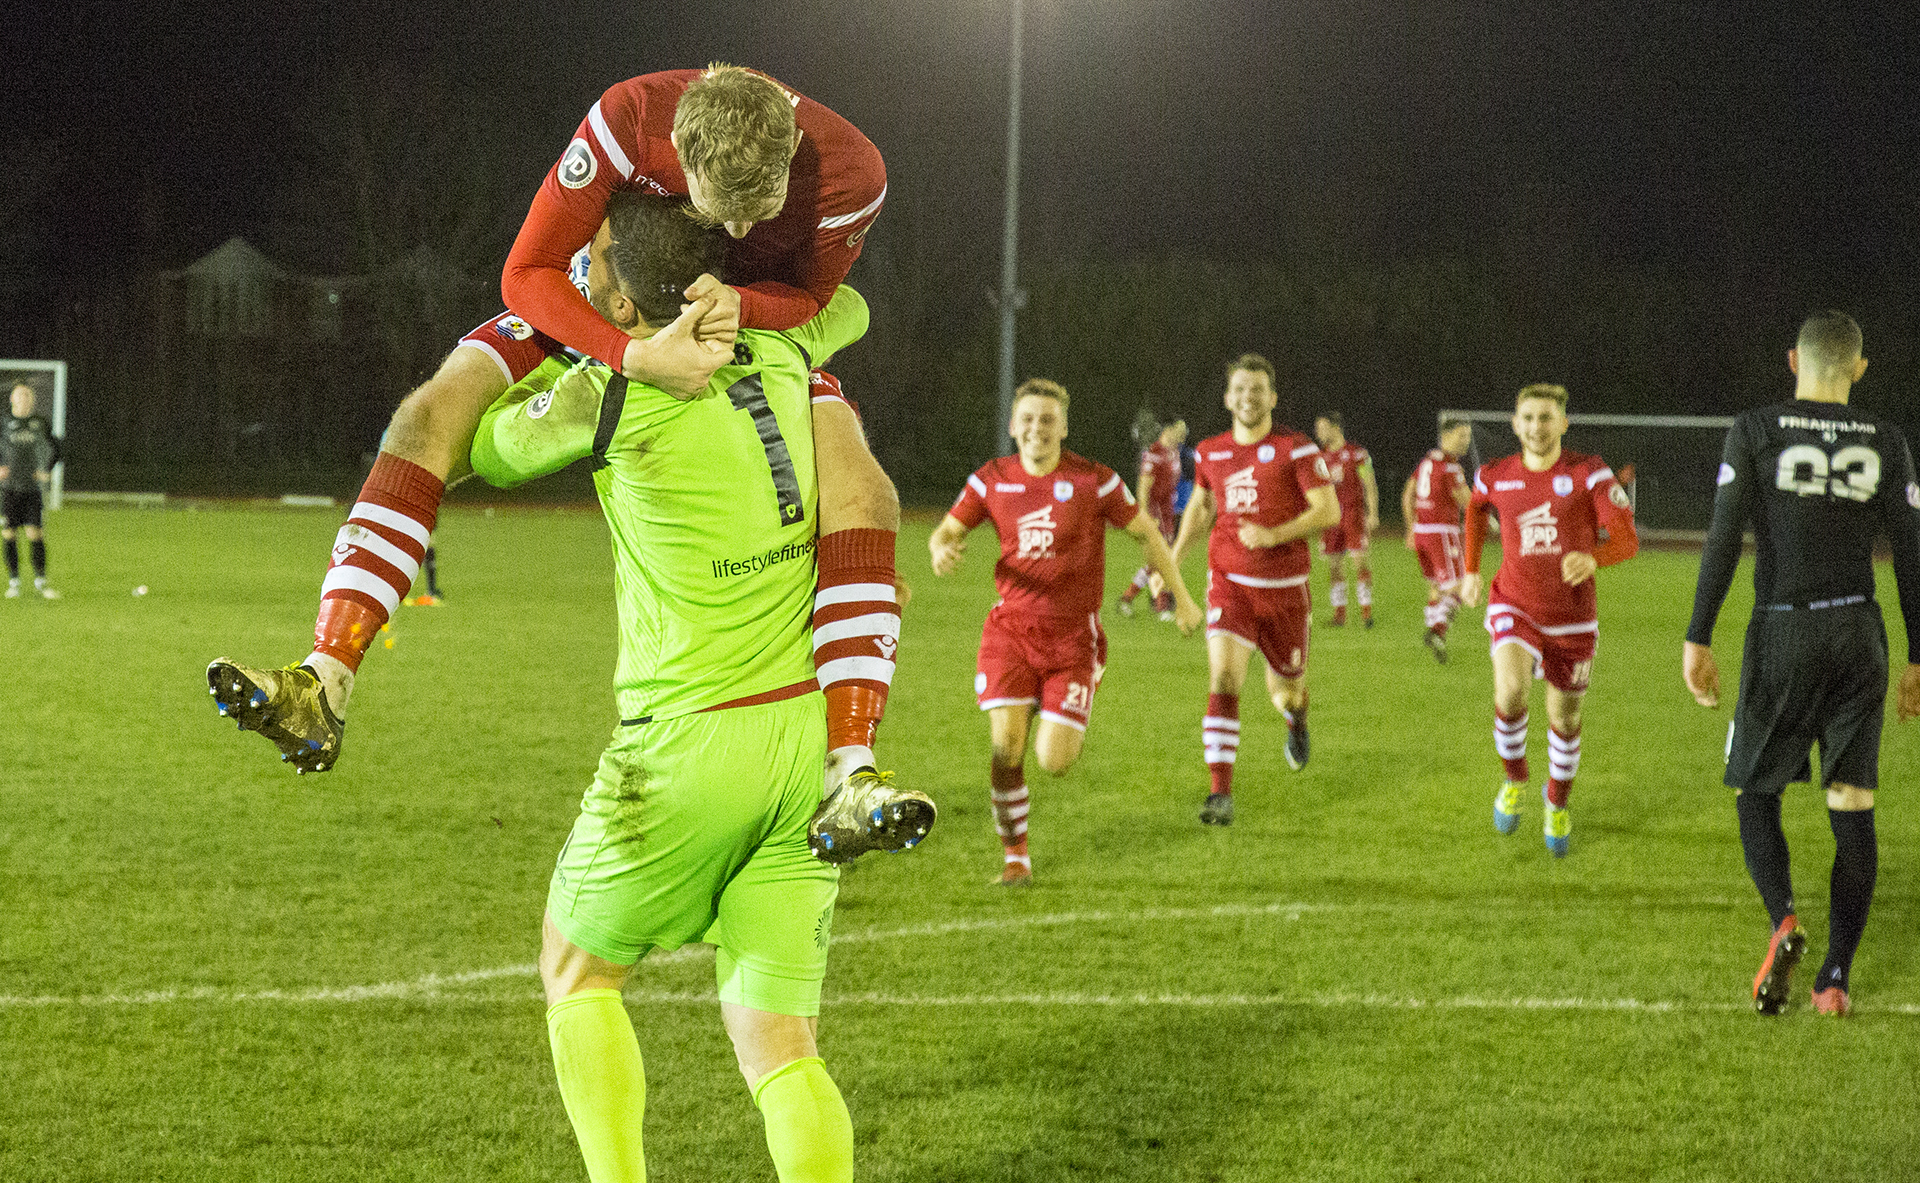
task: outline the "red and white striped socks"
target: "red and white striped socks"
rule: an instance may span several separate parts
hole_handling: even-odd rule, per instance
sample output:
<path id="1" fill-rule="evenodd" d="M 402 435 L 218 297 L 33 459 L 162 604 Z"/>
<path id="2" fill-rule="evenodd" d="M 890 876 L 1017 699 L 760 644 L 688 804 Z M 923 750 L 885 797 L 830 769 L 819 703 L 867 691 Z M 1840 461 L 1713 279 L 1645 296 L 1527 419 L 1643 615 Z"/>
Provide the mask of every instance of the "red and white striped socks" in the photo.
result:
<path id="1" fill-rule="evenodd" d="M 1572 784 L 1580 763 L 1580 734 L 1577 730 L 1570 736 L 1562 734 L 1558 729 L 1549 728 L 1550 779 L 1544 791 L 1548 801 L 1557 808 L 1567 808 Z"/>
<path id="2" fill-rule="evenodd" d="M 1230 795 L 1234 768 L 1240 738 L 1239 695 L 1214 693 L 1209 695 L 1206 713 L 1202 725 L 1203 753 L 1210 779 L 1210 793 Z"/>
<path id="3" fill-rule="evenodd" d="M 1005 862 L 1031 871 L 1031 861 L 1027 845 L 1028 817 L 1030 806 L 1030 795 L 1024 780 L 1023 763 L 1008 767 L 993 759 L 990 768 L 990 795 L 996 830 L 1003 845 Z"/>
<path id="4" fill-rule="evenodd" d="M 1496 713 L 1493 733 L 1496 753 L 1504 763 L 1506 781 L 1522 784 L 1528 782 L 1527 743 L 1529 715 L 1525 712 L 1511 719 Z"/>
<path id="5" fill-rule="evenodd" d="M 895 581 L 895 532 L 876 529 L 834 531 L 820 539 L 817 553 L 818 581 L 812 624 L 816 676 L 827 699 L 829 739 L 828 791 L 848 772 L 875 765 L 871 749 L 879 721 L 883 717 L 895 665 L 901 618 Z"/>
<path id="6" fill-rule="evenodd" d="M 1460 602 L 1452 591 L 1442 593 L 1438 599 L 1428 603 L 1425 610 L 1425 623 L 1428 630 L 1444 636 L 1459 606 Z"/>
<path id="7" fill-rule="evenodd" d="M 307 663 L 326 683 L 328 702 L 337 715 L 343 715 L 354 675 L 369 645 L 412 585 L 429 542 L 445 483 L 423 467 L 384 451 L 380 453 L 345 524 L 338 530 L 315 624 L 315 648 Z"/>

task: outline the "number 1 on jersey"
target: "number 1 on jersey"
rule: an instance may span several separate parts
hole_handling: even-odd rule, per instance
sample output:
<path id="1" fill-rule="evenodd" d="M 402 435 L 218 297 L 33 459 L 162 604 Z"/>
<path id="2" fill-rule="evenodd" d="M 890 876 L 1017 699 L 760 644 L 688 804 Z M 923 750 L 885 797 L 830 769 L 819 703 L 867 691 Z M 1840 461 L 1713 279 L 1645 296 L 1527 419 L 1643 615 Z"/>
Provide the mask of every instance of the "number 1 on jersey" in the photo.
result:
<path id="1" fill-rule="evenodd" d="M 764 448 L 773 481 L 781 525 L 789 525 L 804 521 L 804 501 L 788 447 L 781 433 L 777 419 L 766 398 L 760 375 L 754 374 L 742 378 L 727 388 L 728 399 L 734 407 L 750 414 Z"/>

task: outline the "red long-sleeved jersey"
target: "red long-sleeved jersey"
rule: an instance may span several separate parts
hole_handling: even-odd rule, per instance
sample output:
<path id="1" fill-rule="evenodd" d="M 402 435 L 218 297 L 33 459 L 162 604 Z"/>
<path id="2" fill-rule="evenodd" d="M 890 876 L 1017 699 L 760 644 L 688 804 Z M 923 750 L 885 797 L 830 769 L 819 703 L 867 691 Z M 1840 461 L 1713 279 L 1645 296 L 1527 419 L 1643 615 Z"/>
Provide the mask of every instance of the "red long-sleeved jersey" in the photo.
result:
<path id="1" fill-rule="evenodd" d="M 502 293 L 508 308 L 542 332 L 573 348 L 618 367 L 630 337 L 604 320 L 575 287 L 567 274 L 573 255 L 597 233 L 610 195 L 625 188 L 685 197 L 688 186 L 670 137 L 677 100 L 701 70 L 650 73 L 613 85 L 594 105 L 536 195 L 502 273 Z M 778 217 L 754 225 L 745 238 L 732 242 L 728 263 L 730 281 L 741 289 L 741 326 L 778 330 L 801 325 L 823 307 L 848 273 L 886 196 L 885 167 L 878 150 L 850 123 L 824 106 L 789 90 L 801 139 L 790 169 L 787 200 Z"/>

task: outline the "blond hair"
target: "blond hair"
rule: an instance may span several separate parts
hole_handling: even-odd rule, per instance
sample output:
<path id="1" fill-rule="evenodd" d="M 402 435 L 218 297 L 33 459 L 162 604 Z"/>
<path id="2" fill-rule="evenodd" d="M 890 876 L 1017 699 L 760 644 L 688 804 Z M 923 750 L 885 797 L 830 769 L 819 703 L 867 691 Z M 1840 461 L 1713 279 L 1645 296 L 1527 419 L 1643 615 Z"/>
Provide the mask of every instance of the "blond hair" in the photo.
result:
<path id="1" fill-rule="evenodd" d="M 676 105 L 672 133 L 683 171 L 699 178 L 711 207 L 706 212 L 723 221 L 759 220 L 773 202 L 783 199 L 789 167 L 800 137 L 794 115 L 797 100 L 770 78 L 741 67 L 715 62 L 688 86 Z"/>
<path id="2" fill-rule="evenodd" d="M 1534 383 L 1522 388 L 1516 398 L 1516 409 L 1522 402 L 1532 399 L 1545 399 L 1555 402 L 1563 414 L 1566 410 L 1569 398 L 1568 390 L 1562 385 L 1547 383 Z"/>
<path id="3" fill-rule="evenodd" d="M 1062 411 L 1067 411 L 1070 401 L 1068 391 L 1060 384 L 1052 380 L 1041 378 L 1030 378 L 1020 384 L 1014 393 L 1014 399 L 1016 403 L 1024 397 L 1035 396 L 1053 399 L 1058 403 Z"/>

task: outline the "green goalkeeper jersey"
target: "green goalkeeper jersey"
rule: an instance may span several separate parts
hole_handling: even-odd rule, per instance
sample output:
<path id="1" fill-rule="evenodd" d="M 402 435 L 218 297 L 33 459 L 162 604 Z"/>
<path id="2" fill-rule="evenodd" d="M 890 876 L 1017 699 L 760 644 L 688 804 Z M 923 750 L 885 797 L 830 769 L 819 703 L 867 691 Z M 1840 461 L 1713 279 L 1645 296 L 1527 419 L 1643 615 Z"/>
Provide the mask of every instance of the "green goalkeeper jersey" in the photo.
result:
<path id="1" fill-rule="evenodd" d="M 864 334 L 869 320 L 864 299 L 844 285 L 813 321 L 785 332 L 742 330 L 733 361 L 716 372 L 703 395 L 683 401 L 649 385 L 629 382 L 599 362 L 550 359 L 493 403 L 478 426 L 471 455 L 474 472 L 492 485 L 509 488 L 591 456 L 595 484 L 613 538 L 620 643 L 615 687 L 623 720 L 671 718 L 792 686 L 813 677 L 810 623 L 814 591 L 817 491 L 810 409 L 810 369 Z"/>

